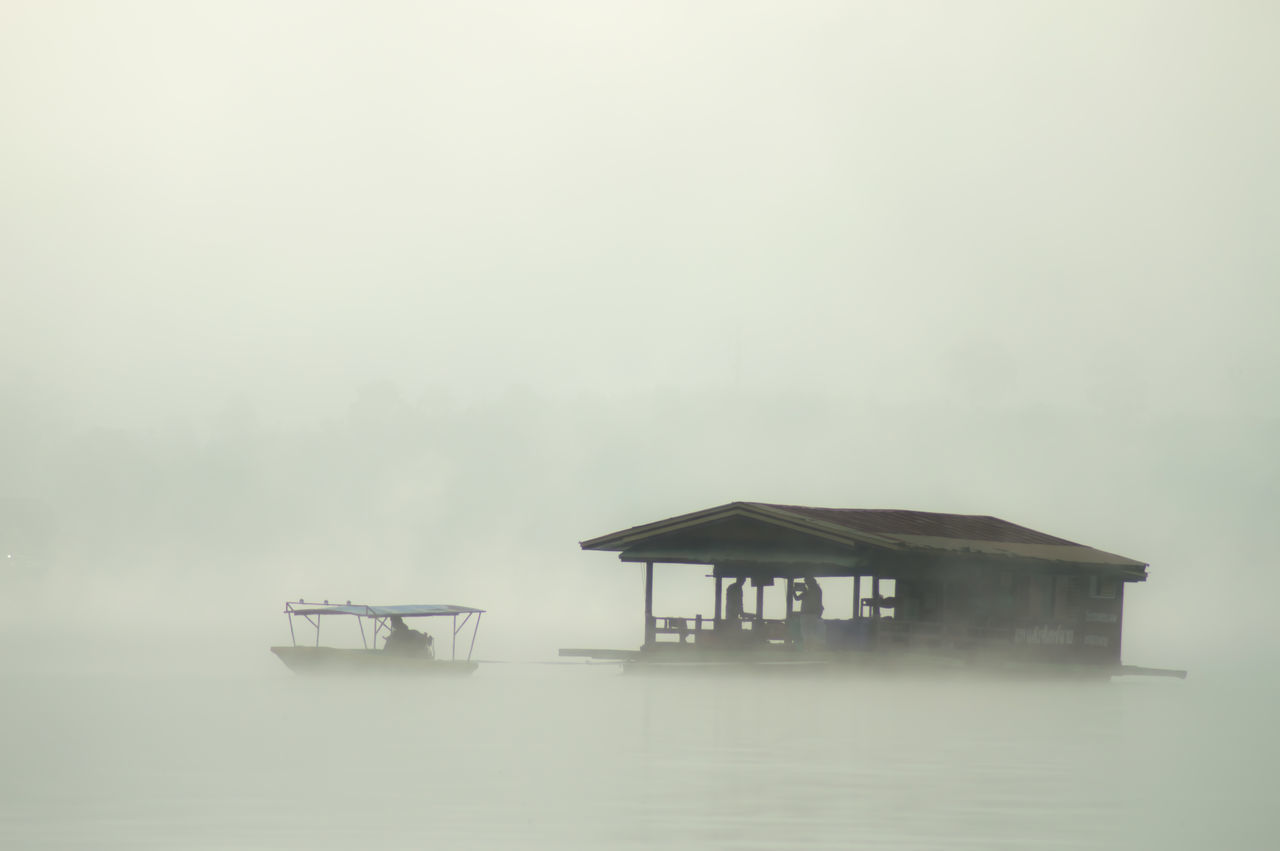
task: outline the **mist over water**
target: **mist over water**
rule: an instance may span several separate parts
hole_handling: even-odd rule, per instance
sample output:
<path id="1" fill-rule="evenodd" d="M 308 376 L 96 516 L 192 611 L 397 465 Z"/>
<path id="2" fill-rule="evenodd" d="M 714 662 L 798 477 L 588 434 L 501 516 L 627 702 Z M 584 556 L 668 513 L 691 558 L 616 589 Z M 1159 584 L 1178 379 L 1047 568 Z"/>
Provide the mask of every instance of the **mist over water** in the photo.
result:
<path id="1" fill-rule="evenodd" d="M 1 831 L 12 847 L 335 848 L 378 844 L 457 847 L 976 848 L 1268 847 L 1267 771 L 1278 754 L 1274 737 L 1257 740 L 1267 695 L 1261 689 L 1147 680 L 1098 685 L 953 680 L 621 677 L 610 666 L 485 667 L 471 680 L 304 679 L 287 676 L 22 678 L 0 712 L 9 735 L 4 740 L 5 773 Z M 1220 724 L 1222 704 L 1232 705 L 1236 723 Z"/>
<path id="2" fill-rule="evenodd" d="M 1276 658 L 1274 526 L 1280 506 L 1279 255 L 1273 233 L 1280 194 L 1277 11 L 1266 4 L 736 3 L 166 3 L 9 2 L 0 11 L 0 604 L 0 846 L 19 848 L 637 847 L 812 848 L 1271 848 Z M 733 500 L 986 514 L 1150 563 L 1150 580 L 1125 590 L 1124 662 L 1191 669 L 1189 680 L 1080 684 L 897 679 L 627 678 L 610 666 L 550 666 L 559 647 L 636 648 L 642 639 L 640 572 L 576 541 Z M 281 602 L 301 597 L 374 603 L 448 602 L 487 609 L 475 649 L 482 668 L 465 681 L 313 680 L 292 675 L 266 649 L 290 640 Z M 664 613 L 710 616 L 714 605 L 704 569 L 660 566 L 655 597 Z"/>

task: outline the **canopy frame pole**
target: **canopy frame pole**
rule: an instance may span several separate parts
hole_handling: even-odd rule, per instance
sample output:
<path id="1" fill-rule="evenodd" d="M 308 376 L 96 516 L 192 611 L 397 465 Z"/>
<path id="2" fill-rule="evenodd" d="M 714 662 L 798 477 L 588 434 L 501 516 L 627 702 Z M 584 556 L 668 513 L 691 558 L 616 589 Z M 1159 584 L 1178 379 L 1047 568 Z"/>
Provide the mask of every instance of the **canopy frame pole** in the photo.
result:
<path id="1" fill-rule="evenodd" d="M 358 616 L 357 621 L 359 625 L 362 639 L 362 645 L 364 649 L 368 650 L 368 643 L 365 636 L 365 632 L 363 626 L 363 622 L 364 618 Z"/>
<path id="2" fill-rule="evenodd" d="M 475 639 L 475 631 L 478 629 L 479 615 L 473 611 L 468 611 L 459 625 L 456 612 L 453 616 L 454 626 L 454 635 L 456 640 L 456 635 L 460 630 L 465 629 L 465 625 L 471 618 L 473 614 L 477 614 L 476 622 L 473 627 L 473 634 L 471 644 L 473 648 Z M 471 652 L 469 649 L 467 658 L 469 662 Z"/>
<path id="3" fill-rule="evenodd" d="M 453 627 L 451 641 L 451 661 L 456 661 L 456 649 L 457 621 L 457 615 L 455 612 L 452 616 Z"/>
<path id="4" fill-rule="evenodd" d="M 288 618 L 292 644 L 296 647 L 297 645 L 296 635 L 294 629 L 293 619 L 293 615 L 291 611 L 288 614 Z"/>
<path id="5" fill-rule="evenodd" d="M 473 633 L 467 656 L 467 661 L 470 662 L 472 654 L 480 620 L 481 614 L 477 612 L 476 621 L 473 627 Z"/>

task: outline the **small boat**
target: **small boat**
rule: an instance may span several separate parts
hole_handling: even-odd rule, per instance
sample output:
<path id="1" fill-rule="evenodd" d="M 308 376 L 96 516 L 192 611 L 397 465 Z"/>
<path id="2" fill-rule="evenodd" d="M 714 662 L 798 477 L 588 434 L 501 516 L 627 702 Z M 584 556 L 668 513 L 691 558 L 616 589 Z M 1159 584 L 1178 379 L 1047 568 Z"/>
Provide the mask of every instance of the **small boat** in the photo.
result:
<path id="1" fill-rule="evenodd" d="M 375 672 L 421 674 L 471 674 L 478 666 L 471 658 L 480 619 L 485 610 L 449 604 L 383 605 L 311 603 L 301 600 L 285 603 L 284 613 L 288 616 L 292 646 L 274 646 L 269 649 L 296 673 L 356 673 Z M 321 625 L 325 616 L 353 617 L 359 626 L 362 648 L 339 648 L 320 645 Z M 404 620 L 419 618 L 449 618 L 450 635 L 449 659 L 437 658 L 434 638 L 425 632 L 409 628 Z M 303 619 L 315 629 L 315 644 L 299 644 L 294 626 L 295 617 Z M 457 659 L 458 639 L 469 622 L 472 626 L 465 659 Z"/>

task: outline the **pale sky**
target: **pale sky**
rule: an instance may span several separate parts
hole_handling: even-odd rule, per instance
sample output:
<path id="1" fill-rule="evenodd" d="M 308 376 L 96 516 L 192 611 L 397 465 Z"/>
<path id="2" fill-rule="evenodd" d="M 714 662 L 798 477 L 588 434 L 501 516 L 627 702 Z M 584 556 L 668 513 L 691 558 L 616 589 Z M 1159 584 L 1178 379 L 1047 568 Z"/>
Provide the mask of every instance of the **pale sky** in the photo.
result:
<path id="1" fill-rule="evenodd" d="M 1280 8 L 1272 3 L 372 2 L 6 2 L 0 15 L 0 495 L 42 502 L 88 562 L 189 567 L 193 576 L 224 578 L 251 619 L 287 596 L 442 593 L 493 609 L 496 630 L 567 628 L 547 641 L 580 642 L 635 615 L 634 577 L 575 541 L 734 499 L 993 514 L 1154 564 L 1126 626 L 1153 643 L 1177 634 L 1185 611 L 1240 604 L 1205 565 L 1270 578 L 1268 544 L 1254 534 L 1279 501 L 1275 455 L 1280 183 Z M 545 578 L 591 585 L 590 625 L 573 632 Z"/>
<path id="2" fill-rule="evenodd" d="M 0 273 L 5 330 L 0 347 L 4 383 L 94 421 L 135 424 L 157 416 L 203 416 L 245 398 L 272 418 L 341 410 L 359 385 L 388 380 L 409 396 L 440 391 L 482 396 L 516 385 L 536 393 L 628 393 L 666 387 L 792 389 L 919 403 L 974 397 L 995 403 L 1280 413 L 1270 379 L 1275 366 L 1278 104 L 1275 6 L 1265 3 L 205 3 L 56 3 L 7 2 L 0 25 Z"/>

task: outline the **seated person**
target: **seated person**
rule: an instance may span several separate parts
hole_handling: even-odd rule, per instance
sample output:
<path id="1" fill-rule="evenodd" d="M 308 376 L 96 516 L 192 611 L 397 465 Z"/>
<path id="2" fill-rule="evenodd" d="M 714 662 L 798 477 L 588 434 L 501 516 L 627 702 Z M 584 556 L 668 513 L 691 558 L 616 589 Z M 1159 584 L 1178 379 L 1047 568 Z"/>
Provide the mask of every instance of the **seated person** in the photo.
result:
<path id="1" fill-rule="evenodd" d="M 407 627 L 402 617 L 394 615 L 391 619 L 391 631 L 384 644 L 384 651 L 407 655 L 411 655 L 425 652 L 430 655 L 432 640 L 429 635 Z"/>

